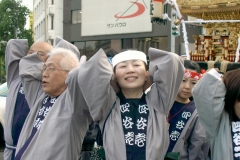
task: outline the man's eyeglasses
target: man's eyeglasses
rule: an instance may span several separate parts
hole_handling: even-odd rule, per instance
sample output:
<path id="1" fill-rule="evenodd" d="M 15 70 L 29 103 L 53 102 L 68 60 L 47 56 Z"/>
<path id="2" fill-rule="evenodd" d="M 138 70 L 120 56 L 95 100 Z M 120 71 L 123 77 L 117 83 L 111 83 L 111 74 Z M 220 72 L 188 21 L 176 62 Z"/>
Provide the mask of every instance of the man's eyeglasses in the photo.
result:
<path id="1" fill-rule="evenodd" d="M 56 70 L 60 71 L 69 72 L 69 70 L 55 69 L 57 68 L 49 67 L 43 67 L 41 70 L 42 73 L 46 71 L 49 73 L 50 73 Z"/>

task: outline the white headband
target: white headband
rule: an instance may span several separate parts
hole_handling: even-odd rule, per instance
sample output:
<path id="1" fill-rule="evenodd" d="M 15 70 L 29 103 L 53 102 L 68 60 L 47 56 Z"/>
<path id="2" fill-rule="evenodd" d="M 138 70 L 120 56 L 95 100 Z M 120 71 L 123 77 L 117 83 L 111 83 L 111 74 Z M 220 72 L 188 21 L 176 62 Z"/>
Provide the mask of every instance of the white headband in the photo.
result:
<path id="1" fill-rule="evenodd" d="M 146 54 L 140 51 L 130 50 L 126 51 L 120 53 L 116 55 L 112 58 L 112 64 L 113 68 L 119 63 L 124 61 L 131 60 L 141 60 L 147 64 L 147 61 Z"/>

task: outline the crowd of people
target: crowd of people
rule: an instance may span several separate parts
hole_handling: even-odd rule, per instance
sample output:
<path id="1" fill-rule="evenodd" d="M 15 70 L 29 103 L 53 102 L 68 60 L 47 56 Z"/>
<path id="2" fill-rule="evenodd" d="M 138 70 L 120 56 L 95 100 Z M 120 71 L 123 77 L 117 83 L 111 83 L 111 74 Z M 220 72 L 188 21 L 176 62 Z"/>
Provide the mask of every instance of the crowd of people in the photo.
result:
<path id="1" fill-rule="evenodd" d="M 213 160 L 237 160 L 240 156 L 240 83 L 238 79 L 240 75 L 239 69 L 227 72 L 223 75 L 212 69 L 202 75 L 198 64 L 190 60 L 183 60 L 177 54 L 153 48 L 148 49 L 149 63 L 145 52 L 129 49 L 118 52 L 111 50 L 107 52 L 101 49 L 88 60 L 85 55 L 81 56 L 76 46 L 61 38 L 57 38 L 55 47 L 45 42 L 36 42 L 28 49 L 28 40 L 14 39 L 8 41 L 5 54 L 5 59 L 7 78 L 7 83 L 9 90 L 6 105 L 4 134 L 6 145 L 4 153 L 4 160 L 98 160 L 102 159 L 111 160 Z"/>

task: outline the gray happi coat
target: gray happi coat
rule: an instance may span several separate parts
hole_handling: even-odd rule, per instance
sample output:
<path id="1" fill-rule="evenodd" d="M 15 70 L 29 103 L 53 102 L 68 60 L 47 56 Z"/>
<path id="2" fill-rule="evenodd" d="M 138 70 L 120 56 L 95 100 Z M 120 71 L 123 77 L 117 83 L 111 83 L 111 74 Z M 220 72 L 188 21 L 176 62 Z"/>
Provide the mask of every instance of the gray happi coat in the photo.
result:
<path id="1" fill-rule="evenodd" d="M 124 135 L 120 110 L 120 101 L 112 87 L 109 85 L 113 74 L 113 69 L 102 49 L 100 49 L 89 61 L 82 65 L 81 69 L 79 71 L 79 85 L 94 121 L 99 122 L 101 129 L 107 115 L 116 100 L 116 104 L 106 123 L 103 139 L 104 147 L 107 160 L 126 160 L 126 151 Z M 175 54 L 151 48 L 149 49 L 150 65 L 150 75 L 152 76 L 154 83 L 146 96 L 146 100 L 149 108 L 149 113 L 147 130 L 146 149 L 146 160 L 163 160 L 169 144 L 169 138 L 167 121 L 166 120 L 169 110 L 172 106 L 178 92 L 178 90 L 183 78 L 184 70 L 183 63 L 180 57 Z"/>
<path id="2" fill-rule="evenodd" d="M 208 154 L 209 146 L 208 147 L 205 131 L 201 124 L 200 124 L 197 112 L 197 110 L 195 109 L 190 118 L 184 127 L 172 151 L 173 152 L 180 152 L 180 160 L 205 160 L 208 158 Z M 189 102 L 193 104 L 194 106 L 194 102 Z"/>
<path id="3" fill-rule="evenodd" d="M 193 95 L 194 99 L 198 112 L 200 121 L 202 125 L 206 131 L 208 142 L 210 146 L 211 152 L 211 160 L 233 160 L 233 143 L 231 133 L 231 127 L 228 114 L 224 109 L 224 100 L 226 92 L 226 88 L 218 73 L 213 69 L 204 75 L 201 79 L 195 86 L 193 90 Z"/>
<path id="4" fill-rule="evenodd" d="M 19 62 L 22 57 L 26 56 L 26 55 L 28 51 L 28 41 L 26 40 L 22 40 L 19 39 L 15 40 L 9 40 L 7 44 L 7 47 L 5 53 L 5 66 L 7 77 L 8 95 L 6 101 L 5 117 L 4 136 L 6 144 L 9 147 L 4 149 L 4 160 L 11 160 L 13 151 L 12 149 L 7 149 L 14 147 L 13 145 L 12 132 L 12 125 L 16 101 L 20 85 L 21 85 L 21 80 L 19 74 Z"/>
<path id="5" fill-rule="evenodd" d="M 22 157 L 23 160 L 78 160 L 80 153 L 82 145 L 83 140 L 89 124 L 91 118 L 86 104 L 84 100 L 81 92 L 78 86 L 78 78 L 79 74 L 74 74 L 73 75 L 71 71 L 68 76 L 66 81 L 67 89 L 60 95 L 48 114 L 45 118 L 43 123 L 39 129 L 36 133 Z M 33 124 L 35 120 L 39 110 L 42 106 L 42 102 L 46 95 L 42 90 L 41 82 L 42 78 L 42 74 L 40 70 L 43 66 L 44 63 L 39 58 L 36 53 L 23 58 L 20 62 L 20 75 L 22 79 L 23 85 L 27 93 L 26 97 L 28 101 L 29 99 L 30 112 L 27 118 L 21 133 L 17 147 L 16 154 L 24 144 L 30 135 L 33 127 Z M 38 97 L 34 105 L 31 105 L 35 99 L 35 97 Z M 39 94 L 40 92 L 42 93 L 38 96 L 35 94 Z"/>

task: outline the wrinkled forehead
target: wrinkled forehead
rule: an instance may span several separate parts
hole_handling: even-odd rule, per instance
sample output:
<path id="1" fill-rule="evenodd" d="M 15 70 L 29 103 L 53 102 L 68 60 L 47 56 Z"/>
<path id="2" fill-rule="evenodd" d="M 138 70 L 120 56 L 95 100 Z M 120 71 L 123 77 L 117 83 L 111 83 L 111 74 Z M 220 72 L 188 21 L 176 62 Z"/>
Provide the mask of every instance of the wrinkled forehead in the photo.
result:
<path id="1" fill-rule="evenodd" d="M 49 44 L 45 42 L 38 42 L 34 44 L 30 47 L 29 51 L 34 52 L 41 52 L 46 53 L 50 51 L 53 47 Z"/>

